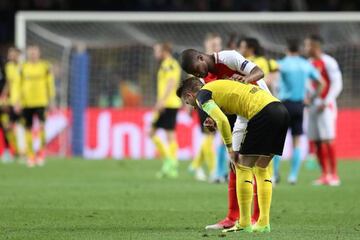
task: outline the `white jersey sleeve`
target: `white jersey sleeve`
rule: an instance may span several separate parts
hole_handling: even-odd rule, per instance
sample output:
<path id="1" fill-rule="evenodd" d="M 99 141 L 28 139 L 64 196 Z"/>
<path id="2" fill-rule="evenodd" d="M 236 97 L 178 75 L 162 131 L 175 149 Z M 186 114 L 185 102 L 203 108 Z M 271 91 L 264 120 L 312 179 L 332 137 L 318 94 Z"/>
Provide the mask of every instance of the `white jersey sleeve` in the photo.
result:
<path id="1" fill-rule="evenodd" d="M 336 101 L 337 96 L 338 97 L 342 90 L 343 86 L 342 75 L 337 62 L 334 58 L 328 55 L 324 55 L 323 58 L 323 62 L 324 60 L 326 70 L 330 81 L 330 86 L 329 91 L 324 100 L 326 104 Z"/>
<path id="2" fill-rule="evenodd" d="M 220 63 L 224 64 L 234 71 L 237 71 L 244 74 L 244 75 L 248 75 L 256 65 L 252 62 L 246 59 L 238 52 L 234 50 L 225 50 L 214 54 L 216 63 Z"/>

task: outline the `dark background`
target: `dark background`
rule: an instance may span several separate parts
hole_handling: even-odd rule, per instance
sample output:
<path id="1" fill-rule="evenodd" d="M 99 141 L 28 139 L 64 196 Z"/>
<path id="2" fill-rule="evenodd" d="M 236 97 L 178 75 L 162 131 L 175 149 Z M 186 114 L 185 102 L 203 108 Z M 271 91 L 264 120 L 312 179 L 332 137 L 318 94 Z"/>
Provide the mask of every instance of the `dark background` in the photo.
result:
<path id="1" fill-rule="evenodd" d="M 89 0 L 87 1 L 79 0 L 0 0 L 0 51 L 8 46 L 13 44 L 14 36 L 14 17 L 16 12 L 22 10 L 41 10 L 54 11 L 58 10 L 69 11 L 241 11 L 319 11 L 356 11 L 360 10 L 360 0 L 251 0 L 195 0 L 133 0 Z"/>

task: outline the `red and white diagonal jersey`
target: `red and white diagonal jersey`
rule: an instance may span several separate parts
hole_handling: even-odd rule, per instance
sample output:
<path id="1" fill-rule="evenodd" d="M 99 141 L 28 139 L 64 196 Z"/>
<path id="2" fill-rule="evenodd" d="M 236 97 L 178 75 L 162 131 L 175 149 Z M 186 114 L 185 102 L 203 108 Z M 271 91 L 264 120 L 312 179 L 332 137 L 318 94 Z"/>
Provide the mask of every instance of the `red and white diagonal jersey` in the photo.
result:
<path id="1" fill-rule="evenodd" d="M 322 92 L 321 94 L 321 98 L 323 99 L 326 104 L 331 104 L 336 102 L 336 99 L 342 90 L 342 86 L 343 84 L 342 79 L 342 75 L 337 62 L 334 58 L 326 54 L 324 54 L 318 59 L 312 59 L 310 60 L 313 65 L 317 68 L 325 82 L 325 87 Z"/>
<path id="2" fill-rule="evenodd" d="M 207 76 L 202 80 L 206 83 L 219 79 L 227 79 L 231 78 L 235 74 L 237 74 L 245 76 L 250 74 L 250 73 L 256 65 L 252 62 L 246 59 L 238 52 L 234 50 L 224 50 L 226 51 L 221 51 L 217 53 L 214 53 L 215 61 L 215 65 L 216 73 L 211 73 L 209 72 Z M 260 80 L 255 83 L 263 89 L 268 90 L 268 88 L 264 80 Z"/>

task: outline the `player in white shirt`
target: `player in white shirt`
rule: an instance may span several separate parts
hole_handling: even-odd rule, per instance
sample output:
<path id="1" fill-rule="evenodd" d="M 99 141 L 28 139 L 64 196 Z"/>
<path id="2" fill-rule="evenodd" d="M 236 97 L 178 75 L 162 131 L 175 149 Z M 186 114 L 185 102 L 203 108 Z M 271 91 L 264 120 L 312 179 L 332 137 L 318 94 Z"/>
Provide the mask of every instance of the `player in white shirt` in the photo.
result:
<path id="1" fill-rule="evenodd" d="M 340 185 L 340 180 L 337 173 L 337 163 L 334 142 L 336 135 L 336 129 L 337 107 L 336 100 L 342 90 L 342 75 L 337 62 L 334 58 L 324 53 L 322 49 L 322 45 L 323 41 L 320 36 L 312 35 L 305 39 L 305 49 L 306 53 L 310 58 L 311 63 L 318 69 L 325 82 L 325 86 L 320 97 L 313 100 L 309 108 L 309 120 L 308 135 L 309 139 L 315 143 L 316 149 L 316 154 L 322 169 L 322 176 L 313 183 L 316 185 L 327 185 L 336 186 Z"/>

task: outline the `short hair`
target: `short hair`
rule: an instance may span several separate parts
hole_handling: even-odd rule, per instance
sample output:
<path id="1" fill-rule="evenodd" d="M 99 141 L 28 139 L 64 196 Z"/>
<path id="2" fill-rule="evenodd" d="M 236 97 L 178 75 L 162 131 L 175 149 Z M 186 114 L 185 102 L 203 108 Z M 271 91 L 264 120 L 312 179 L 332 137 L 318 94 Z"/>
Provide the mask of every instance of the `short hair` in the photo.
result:
<path id="1" fill-rule="evenodd" d="M 179 98 L 181 98 L 184 93 L 189 91 L 191 92 L 195 92 L 199 90 L 203 85 L 199 78 L 195 77 L 192 76 L 184 80 L 180 83 L 180 85 L 177 90 L 176 93 Z"/>
<path id="2" fill-rule="evenodd" d="M 163 51 L 165 51 L 169 53 L 172 53 L 173 49 L 173 47 L 171 43 L 169 42 L 163 42 L 162 44 L 161 42 L 161 47 Z"/>
<path id="3" fill-rule="evenodd" d="M 294 39 L 287 39 L 287 49 L 291 52 L 298 52 L 299 50 L 299 40 L 297 39 L 292 38 Z"/>
<path id="4" fill-rule="evenodd" d="M 26 47 L 29 48 L 36 48 L 40 49 L 39 45 L 35 44 L 30 44 Z"/>
<path id="5" fill-rule="evenodd" d="M 183 70 L 188 73 L 190 72 L 190 69 L 195 61 L 198 54 L 199 56 L 200 52 L 194 49 L 186 49 L 181 53 L 180 60 L 180 64 Z"/>
<path id="6" fill-rule="evenodd" d="M 220 34 L 219 34 L 215 32 L 210 32 L 206 34 L 204 39 L 205 41 L 216 38 L 221 38 Z"/>
<path id="7" fill-rule="evenodd" d="M 258 40 L 258 39 L 250 37 L 246 37 L 241 39 L 238 41 L 238 46 L 240 46 L 240 44 L 242 41 L 246 42 L 247 47 L 253 49 L 255 55 L 262 55 L 262 48 Z"/>
<path id="8" fill-rule="evenodd" d="M 8 48 L 8 51 L 16 51 L 17 53 L 21 53 L 21 50 L 18 48 L 14 46 L 12 46 Z"/>
<path id="9" fill-rule="evenodd" d="M 324 41 L 322 37 L 318 34 L 312 34 L 308 36 L 307 39 L 311 39 L 309 40 L 319 43 L 321 46 L 324 42 Z"/>

